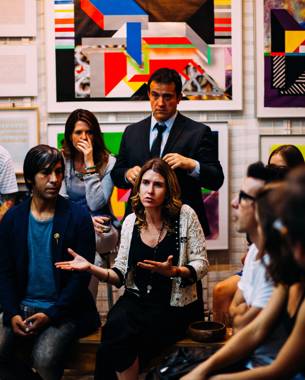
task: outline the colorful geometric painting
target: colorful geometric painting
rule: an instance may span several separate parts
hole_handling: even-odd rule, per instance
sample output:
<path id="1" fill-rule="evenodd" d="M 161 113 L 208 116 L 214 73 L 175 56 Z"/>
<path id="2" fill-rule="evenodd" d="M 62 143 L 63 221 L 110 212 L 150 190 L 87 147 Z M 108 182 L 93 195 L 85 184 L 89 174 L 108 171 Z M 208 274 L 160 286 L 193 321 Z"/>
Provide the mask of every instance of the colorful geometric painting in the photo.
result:
<path id="1" fill-rule="evenodd" d="M 147 101 L 147 88 L 146 83 L 150 75 L 158 68 L 165 67 L 176 69 L 182 77 L 184 100 L 196 101 L 203 105 L 205 101 L 214 102 L 224 102 L 224 110 L 231 103 L 241 103 L 241 98 L 238 85 L 234 83 L 239 72 L 236 67 L 237 60 L 233 59 L 234 41 L 238 42 L 233 31 L 233 19 L 238 18 L 240 6 L 238 0 L 193 0 L 190 4 L 183 0 L 49 0 L 47 16 L 53 20 L 49 30 L 48 42 L 53 35 L 53 40 L 50 48 L 54 49 L 56 103 L 87 102 L 106 102 L 106 110 L 111 109 L 111 103 L 118 100 Z"/>
<path id="2" fill-rule="evenodd" d="M 264 107 L 287 108 L 305 107 L 305 2 L 300 0 L 265 0 L 264 3 L 264 101 Z"/>

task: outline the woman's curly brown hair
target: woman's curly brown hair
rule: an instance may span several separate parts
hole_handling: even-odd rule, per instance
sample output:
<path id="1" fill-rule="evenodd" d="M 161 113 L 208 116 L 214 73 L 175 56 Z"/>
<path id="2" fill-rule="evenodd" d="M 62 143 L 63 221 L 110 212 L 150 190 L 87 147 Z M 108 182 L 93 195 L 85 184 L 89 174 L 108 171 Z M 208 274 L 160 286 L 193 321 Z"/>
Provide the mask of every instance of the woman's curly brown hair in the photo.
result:
<path id="1" fill-rule="evenodd" d="M 140 229 L 141 228 L 147 225 L 145 213 L 145 209 L 140 200 L 139 191 L 143 176 L 149 169 L 161 175 L 165 179 L 166 193 L 164 204 L 162 206 L 162 218 L 165 226 L 171 231 L 173 227 L 174 220 L 178 217 L 182 204 L 180 197 L 180 187 L 175 173 L 165 161 L 160 158 L 153 158 L 144 164 L 136 181 L 132 193 L 132 198 L 131 196 L 133 210 L 137 217 L 137 223 Z"/>

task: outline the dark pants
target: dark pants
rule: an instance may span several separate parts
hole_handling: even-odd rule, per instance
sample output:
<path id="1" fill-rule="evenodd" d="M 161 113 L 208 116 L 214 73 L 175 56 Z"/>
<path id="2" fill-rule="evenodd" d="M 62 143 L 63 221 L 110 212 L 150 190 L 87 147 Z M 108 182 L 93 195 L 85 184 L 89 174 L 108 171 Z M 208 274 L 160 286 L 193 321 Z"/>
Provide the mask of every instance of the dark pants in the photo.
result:
<path id="1" fill-rule="evenodd" d="M 23 365 L 35 368 L 41 377 L 45 380 L 57 380 L 61 379 L 64 369 L 64 361 L 73 342 L 77 340 L 76 328 L 73 322 L 69 322 L 56 326 L 48 326 L 37 335 L 33 337 L 20 337 L 14 334 L 13 330 L 9 327 L 1 326 L 0 331 L 0 361 L 2 364 L 7 363 L 7 367 L 2 370 L 9 373 L 9 363 L 15 361 L 20 364 L 21 369 Z M 22 377 L 17 380 L 26 379 L 25 377 Z"/>

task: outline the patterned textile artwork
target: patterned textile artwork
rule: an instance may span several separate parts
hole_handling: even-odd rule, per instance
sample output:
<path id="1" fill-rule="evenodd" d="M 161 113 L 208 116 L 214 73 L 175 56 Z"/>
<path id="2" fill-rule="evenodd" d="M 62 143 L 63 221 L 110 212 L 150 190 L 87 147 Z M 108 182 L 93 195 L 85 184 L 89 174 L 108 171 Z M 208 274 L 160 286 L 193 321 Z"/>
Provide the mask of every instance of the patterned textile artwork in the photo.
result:
<path id="1" fill-rule="evenodd" d="M 305 107 L 305 2 L 302 0 L 264 0 L 264 25 L 265 29 L 264 48 L 264 66 L 265 84 L 264 107 Z"/>
<path id="2" fill-rule="evenodd" d="M 53 4 L 55 36 L 56 84 L 56 102 L 132 100 L 147 100 L 147 91 L 145 83 L 152 72 L 164 66 L 176 69 L 182 75 L 184 100 L 217 100 L 228 101 L 232 100 L 232 37 L 231 14 L 233 0 L 193 0 L 189 2 L 185 0 L 50 0 Z"/>

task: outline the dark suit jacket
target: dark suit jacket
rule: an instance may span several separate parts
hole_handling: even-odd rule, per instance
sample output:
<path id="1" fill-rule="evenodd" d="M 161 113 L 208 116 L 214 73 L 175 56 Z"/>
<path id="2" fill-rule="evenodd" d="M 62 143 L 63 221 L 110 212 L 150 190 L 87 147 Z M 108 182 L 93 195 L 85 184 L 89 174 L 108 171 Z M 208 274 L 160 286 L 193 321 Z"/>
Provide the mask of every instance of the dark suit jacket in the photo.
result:
<path id="1" fill-rule="evenodd" d="M 12 317 L 20 313 L 19 305 L 25 295 L 28 278 L 28 246 L 27 242 L 28 226 L 31 199 L 27 199 L 19 205 L 9 210 L 5 215 L 0 225 L 0 302 L 4 311 L 4 324 L 9 325 Z M 77 323 L 79 336 L 87 335 L 97 329 L 100 323 L 99 318 L 94 301 L 88 289 L 91 274 L 84 272 L 57 270 L 54 265 L 54 273 L 58 296 L 57 303 L 45 311 L 50 318 L 52 324 L 56 325 L 62 322 L 71 320 Z M 71 248 L 93 263 L 95 254 L 95 235 L 90 215 L 84 208 L 74 205 L 59 195 L 53 220 L 52 245 L 53 262 L 71 260 L 71 256 L 67 253 L 67 248 Z M 55 239 L 54 234 L 59 234 L 59 238 Z"/>
<path id="2" fill-rule="evenodd" d="M 162 156 L 168 153 L 178 153 L 189 158 L 197 160 L 200 165 L 200 177 L 196 178 L 192 177 L 184 170 L 179 169 L 175 170 L 181 189 L 182 202 L 190 205 L 196 212 L 203 227 L 205 234 L 209 235 L 209 228 L 202 199 L 201 186 L 211 190 L 218 190 L 222 184 L 224 179 L 222 168 L 218 159 L 218 148 L 212 136 L 210 128 L 203 124 L 194 121 L 178 113 L 165 146 Z M 149 143 L 151 116 L 139 122 L 128 126 L 124 132 L 121 143 L 119 154 L 111 175 L 115 185 L 121 188 L 128 188 L 132 185 L 127 183 L 124 177 L 126 171 L 130 168 L 136 165 L 142 166 L 146 161 L 150 159 Z"/>

